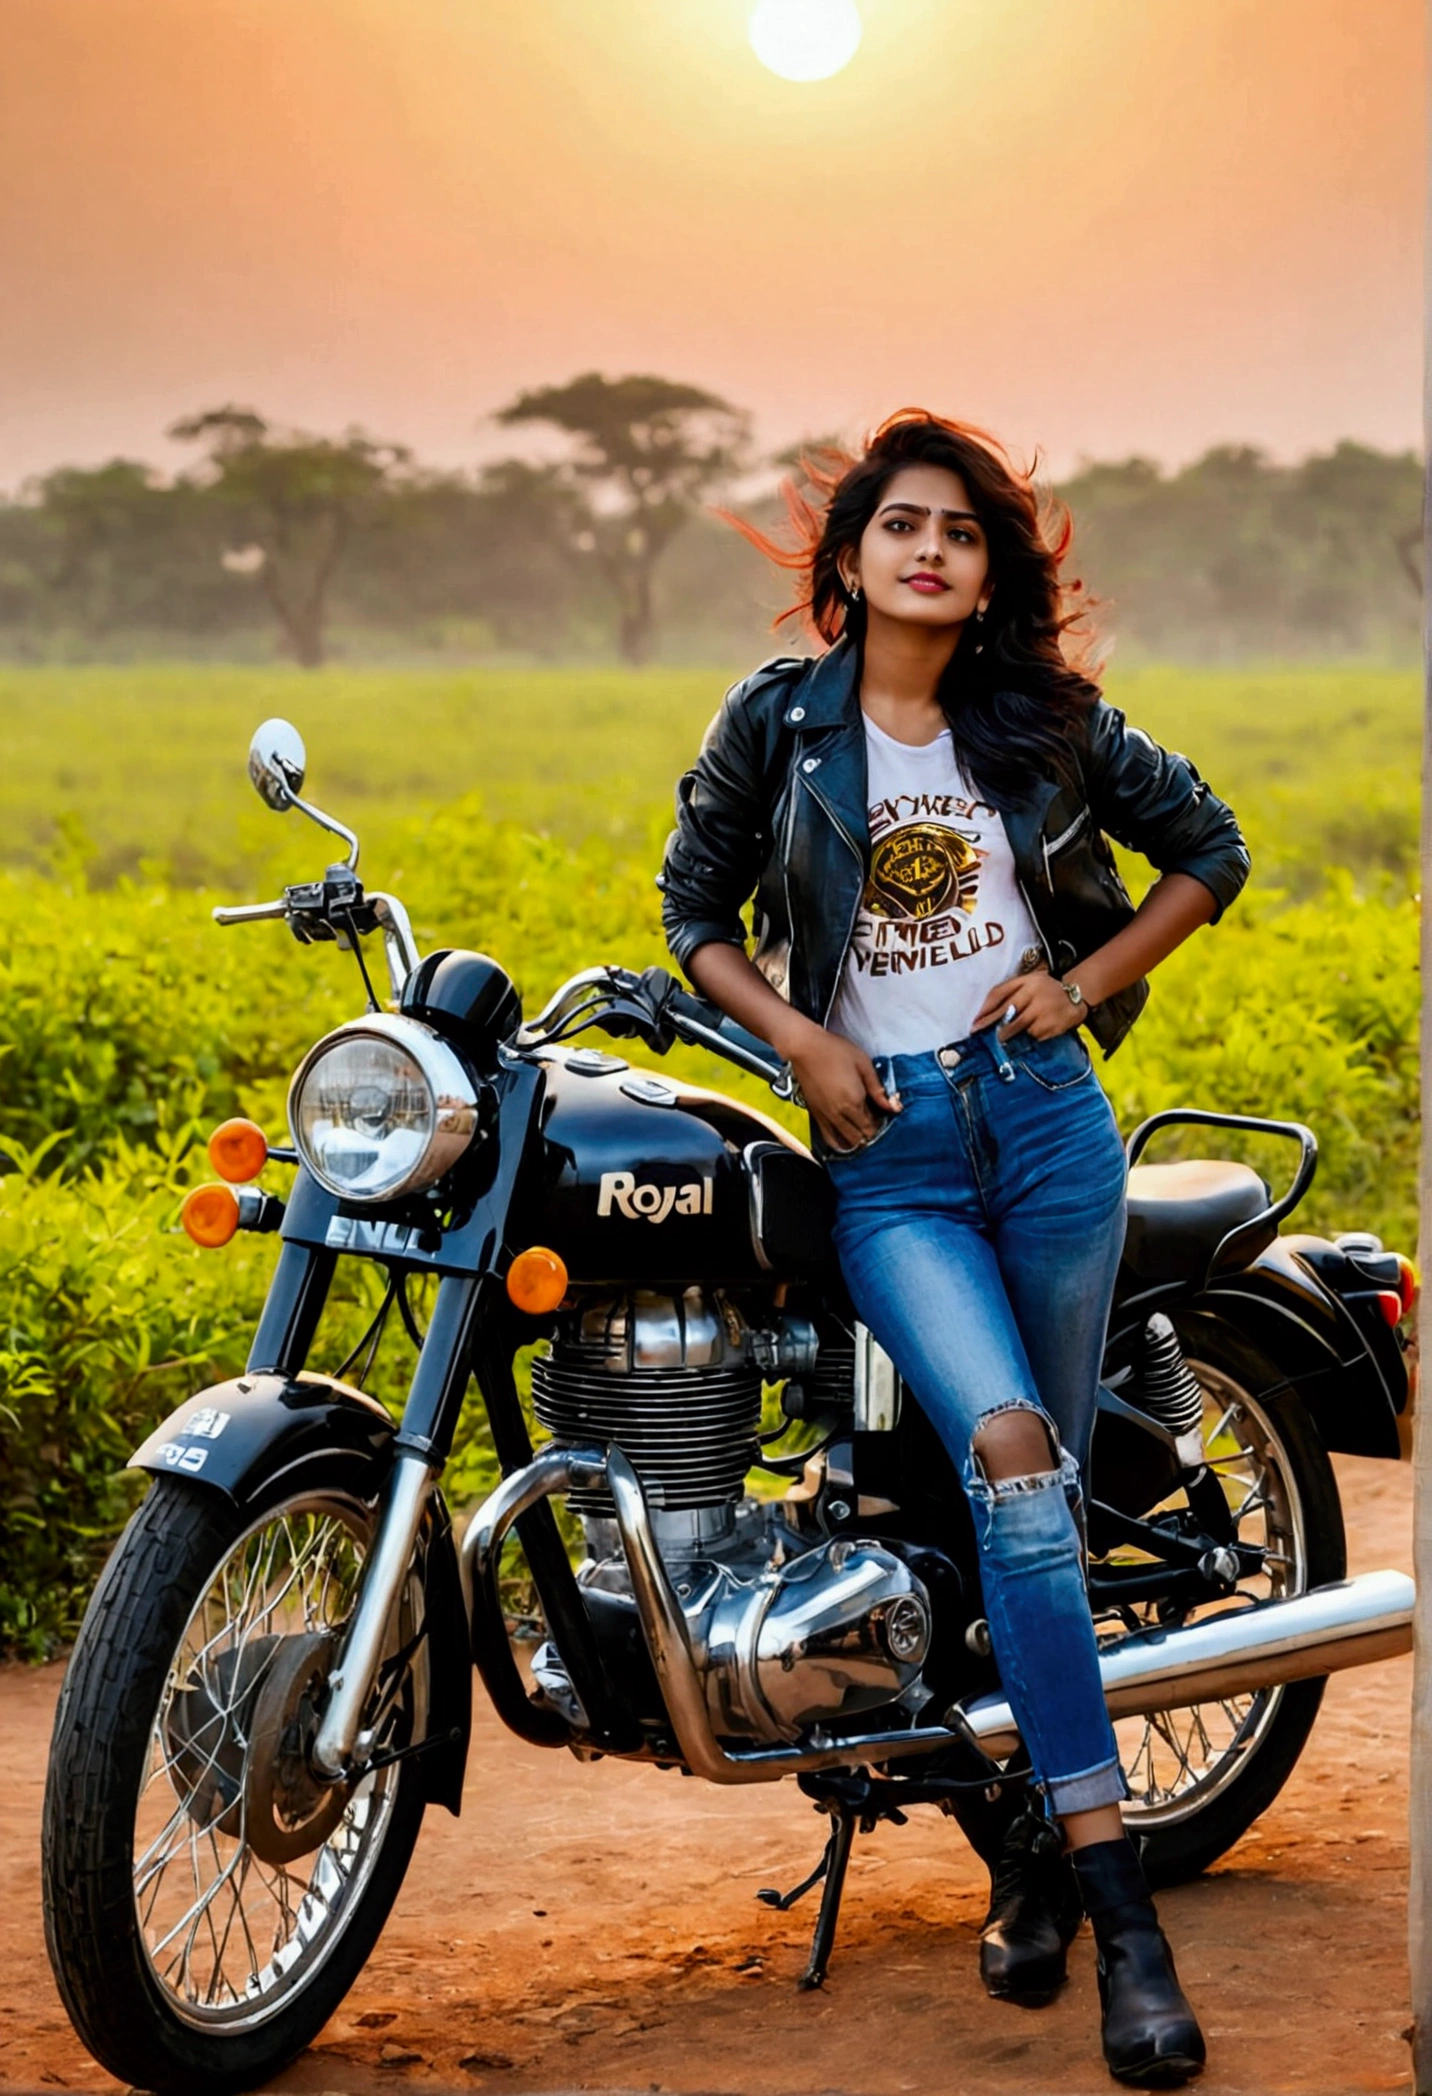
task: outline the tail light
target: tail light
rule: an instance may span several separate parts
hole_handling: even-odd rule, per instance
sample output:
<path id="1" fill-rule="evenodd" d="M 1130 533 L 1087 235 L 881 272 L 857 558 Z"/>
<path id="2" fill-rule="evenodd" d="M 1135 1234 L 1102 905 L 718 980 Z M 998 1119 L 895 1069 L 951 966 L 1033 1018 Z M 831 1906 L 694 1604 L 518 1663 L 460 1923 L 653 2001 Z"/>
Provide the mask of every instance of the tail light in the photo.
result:
<path id="1" fill-rule="evenodd" d="M 1398 1278 L 1397 1293 L 1400 1306 L 1400 1317 L 1409 1317 L 1416 1306 L 1420 1292 L 1419 1278 L 1414 1263 L 1404 1255 L 1398 1254 Z"/>
<path id="2" fill-rule="evenodd" d="M 1413 1262 L 1404 1255 L 1396 1254 L 1396 1284 L 1394 1288 L 1378 1290 L 1377 1297 L 1379 1307 L 1387 1323 L 1394 1328 L 1411 1315 L 1417 1303 L 1420 1292 L 1418 1275 Z"/>
<path id="3" fill-rule="evenodd" d="M 1343 1252 L 1366 1285 L 1366 1293 L 1376 1300 L 1380 1313 L 1390 1327 L 1395 1328 L 1412 1314 L 1420 1295 L 1420 1284 L 1415 1264 L 1406 1255 L 1385 1250 L 1380 1239 L 1372 1233 L 1353 1232 L 1340 1235 L 1335 1242 L 1338 1250 Z"/>

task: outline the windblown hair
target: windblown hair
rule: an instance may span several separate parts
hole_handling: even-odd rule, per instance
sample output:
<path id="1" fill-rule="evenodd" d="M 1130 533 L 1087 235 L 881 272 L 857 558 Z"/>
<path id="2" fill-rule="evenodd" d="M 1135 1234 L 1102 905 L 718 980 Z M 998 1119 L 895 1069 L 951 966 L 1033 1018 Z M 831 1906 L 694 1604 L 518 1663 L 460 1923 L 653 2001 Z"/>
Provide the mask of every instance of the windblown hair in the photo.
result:
<path id="1" fill-rule="evenodd" d="M 839 555 L 856 548 L 893 475 L 910 465 L 938 465 L 959 475 L 988 538 L 993 590 L 983 625 L 967 624 L 937 692 L 962 769 L 985 794 L 1018 792 L 1036 775 L 1069 780 L 1077 770 L 1070 740 L 1099 691 L 1088 670 L 1091 648 L 1081 582 L 1060 579 L 1074 537 L 1068 510 L 1054 498 L 1041 500 L 1030 474 L 1016 467 L 998 440 L 980 429 L 912 408 L 891 415 L 871 434 L 858 457 L 823 447 L 800 461 L 808 491 L 787 480 L 782 490 L 794 543 L 783 543 L 728 512 L 722 512 L 763 554 L 800 579 L 799 596 L 774 623 L 799 619 L 830 646 L 843 637 L 862 645 L 867 611 L 863 599 L 853 603 L 838 573 Z"/>

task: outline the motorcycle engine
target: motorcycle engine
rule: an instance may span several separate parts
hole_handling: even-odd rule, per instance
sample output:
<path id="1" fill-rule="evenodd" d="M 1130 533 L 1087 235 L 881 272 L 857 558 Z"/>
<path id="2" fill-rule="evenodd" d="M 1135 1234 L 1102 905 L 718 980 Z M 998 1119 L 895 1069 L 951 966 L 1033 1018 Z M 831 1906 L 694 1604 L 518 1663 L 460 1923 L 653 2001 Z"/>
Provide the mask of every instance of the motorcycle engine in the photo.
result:
<path id="1" fill-rule="evenodd" d="M 558 1443 L 609 1441 L 620 1445 L 642 1482 L 657 1543 L 683 1611 L 714 1730 L 720 1738 L 780 1744 L 860 1712 L 899 1703 L 913 1712 L 928 1699 L 920 1678 L 932 1631 L 928 1592 L 902 1558 L 873 1539 L 803 1535 L 780 1503 L 747 1500 L 743 1482 L 758 1453 L 763 1379 L 797 1375 L 808 1392 L 842 1372 L 848 1389 L 852 1355 L 841 1348 L 825 1363 L 814 1328 L 803 1318 L 782 1317 L 774 1330 L 755 1329 L 721 1293 L 691 1288 L 680 1294 L 633 1291 L 587 1299 L 565 1316 L 548 1353 L 533 1362 L 532 1387 L 536 1417 Z M 624 1674 L 644 1647 L 611 1502 L 604 1492 L 571 1493 L 568 1504 L 582 1519 L 589 1555 L 577 1574 L 608 1660 Z M 581 1711 L 555 1647 L 547 1644 L 536 1654 L 533 1671 L 547 1698 L 581 1723 Z"/>

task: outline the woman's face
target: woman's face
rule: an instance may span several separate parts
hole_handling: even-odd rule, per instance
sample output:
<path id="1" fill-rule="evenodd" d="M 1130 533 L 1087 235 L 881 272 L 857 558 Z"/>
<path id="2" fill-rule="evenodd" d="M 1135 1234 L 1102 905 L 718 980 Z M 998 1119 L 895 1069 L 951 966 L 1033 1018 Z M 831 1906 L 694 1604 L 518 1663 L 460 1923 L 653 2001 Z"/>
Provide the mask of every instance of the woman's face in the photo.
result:
<path id="1" fill-rule="evenodd" d="M 991 592 L 988 542 L 960 476 L 945 467 L 916 465 L 900 469 L 885 486 L 855 551 L 841 556 L 840 569 L 845 583 L 861 588 L 870 614 L 933 628 L 958 627 L 987 605 Z"/>

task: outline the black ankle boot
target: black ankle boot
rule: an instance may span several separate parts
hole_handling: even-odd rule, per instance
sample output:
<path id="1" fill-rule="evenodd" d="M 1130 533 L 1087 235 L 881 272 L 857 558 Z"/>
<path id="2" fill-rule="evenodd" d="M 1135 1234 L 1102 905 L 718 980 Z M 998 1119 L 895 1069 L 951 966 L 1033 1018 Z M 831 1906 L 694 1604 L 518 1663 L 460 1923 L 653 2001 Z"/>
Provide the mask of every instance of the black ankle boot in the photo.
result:
<path id="1" fill-rule="evenodd" d="M 1112 2075 L 1120 2081 L 1152 2088 L 1175 2087 L 1200 2071 L 1206 2058 L 1205 2043 L 1195 2015 L 1179 1987 L 1169 1946 L 1161 1931 L 1139 1858 L 1127 1838 L 1083 1847 L 1072 1853 L 1078 1884 L 1096 1938 L 1104 2056 Z"/>
<path id="2" fill-rule="evenodd" d="M 991 1863 L 991 1905 L 981 1933 L 980 1968 L 989 1996 L 1030 2008 L 1047 2004 L 1066 1978 L 1066 1951 L 1082 1920 L 1082 1907 L 1074 1873 L 1064 1852 L 1062 1830 L 1027 1805 L 1007 1828 L 999 1852 Z"/>

